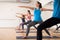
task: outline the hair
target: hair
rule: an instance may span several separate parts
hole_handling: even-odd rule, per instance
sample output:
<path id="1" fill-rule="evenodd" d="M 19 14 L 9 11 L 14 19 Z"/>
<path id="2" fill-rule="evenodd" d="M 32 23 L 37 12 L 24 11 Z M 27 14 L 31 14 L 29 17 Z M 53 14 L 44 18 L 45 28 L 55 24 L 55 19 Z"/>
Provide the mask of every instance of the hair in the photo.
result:
<path id="1" fill-rule="evenodd" d="M 29 14 L 31 14 L 30 10 L 28 10 Z"/>
<path id="2" fill-rule="evenodd" d="M 24 17 L 25 19 L 25 15 L 21 15 Z"/>
<path id="3" fill-rule="evenodd" d="M 38 1 L 37 2 L 39 5 L 39 9 L 42 8 L 42 4 Z"/>

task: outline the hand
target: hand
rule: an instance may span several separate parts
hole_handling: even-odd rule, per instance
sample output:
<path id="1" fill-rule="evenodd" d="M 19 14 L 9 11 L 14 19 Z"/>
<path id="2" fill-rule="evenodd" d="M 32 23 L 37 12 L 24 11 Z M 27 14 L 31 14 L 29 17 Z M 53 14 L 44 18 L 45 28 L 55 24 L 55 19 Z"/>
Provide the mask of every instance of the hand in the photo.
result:
<path id="1" fill-rule="evenodd" d="M 20 7 L 25 7 L 23 6 L 17 6 Z"/>
<path id="2" fill-rule="evenodd" d="M 15 13 L 18 14 L 20 13 Z"/>

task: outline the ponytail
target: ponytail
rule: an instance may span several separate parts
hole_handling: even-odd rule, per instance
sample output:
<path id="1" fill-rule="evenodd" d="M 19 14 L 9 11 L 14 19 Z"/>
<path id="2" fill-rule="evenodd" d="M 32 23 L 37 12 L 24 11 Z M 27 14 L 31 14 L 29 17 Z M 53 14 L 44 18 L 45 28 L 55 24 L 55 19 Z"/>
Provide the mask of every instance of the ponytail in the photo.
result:
<path id="1" fill-rule="evenodd" d="M 42 8 L 42 4 L 38 1 L 37 2 L 39 5 L 39 9 Z"/>
<path id="2" fill-rule="evenodd" d="M 31 14 L 30 10 L 28 10 L 29 14 Z"/>

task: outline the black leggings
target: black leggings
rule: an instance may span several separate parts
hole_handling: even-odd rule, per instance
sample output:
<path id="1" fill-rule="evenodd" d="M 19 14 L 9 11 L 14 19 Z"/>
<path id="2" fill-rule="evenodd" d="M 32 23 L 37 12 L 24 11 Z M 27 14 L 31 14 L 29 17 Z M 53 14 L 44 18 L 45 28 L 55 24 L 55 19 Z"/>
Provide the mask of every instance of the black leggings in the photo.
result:
<path id="1" fill-rule="evenodd" d="M 27 37 L 30 31 L 30 27 L 33 26 L 36 28 L 34 25 L 38 24 L 43 22 L 44 21 L 35 22 L 37 21 L 33 21 L 29 23 L 27 27 L 26 37 Z M 48 30 L 46 29 L 43 30 L 47 32 L 46 33 L 50 36 L 50 34 Z"/>
<path id="2" fill-rule="evenodd" d="M 60 27 L 60 26 L 56 25 L 57 26 L 56 30 L 58 30 Z"/>
<path id="3" fill-rule="evenodd" d="M 59 18 L 55 18 L 53 17 L 49 19 L 39 25 L 37 29 L 37 40 L 42 40 L 42 30 L 48 28 L 52 27 L 52 26 L 57 24 L 60 23 L 60 19 Z"/>

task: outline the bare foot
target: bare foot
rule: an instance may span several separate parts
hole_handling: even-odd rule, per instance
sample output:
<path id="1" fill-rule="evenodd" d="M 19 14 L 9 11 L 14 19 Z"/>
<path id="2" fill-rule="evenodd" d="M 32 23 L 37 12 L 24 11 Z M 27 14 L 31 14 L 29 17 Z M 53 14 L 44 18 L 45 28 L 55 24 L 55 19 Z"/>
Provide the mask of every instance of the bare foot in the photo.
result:
<path id="1" fill-rule="evenodd" d="M 50 35 L 49 37 L 53 38 L 51 37 L 54 37 Z"/>
<path id="2" fill-rule="evenodd" d="M 16 30 L 20 30 L 20 28 L 16 28 Z"/>
<path id="3" fill-rule="evenodd" d="M 14 29 L 19 30 L 20 30 L 20 28 L 18 26 Z"/>
<path id="4" fill-rule="evenodd" d="M 27 39 L 26 35 L 24 38 L 23 36 L 23 39 Z"/>

